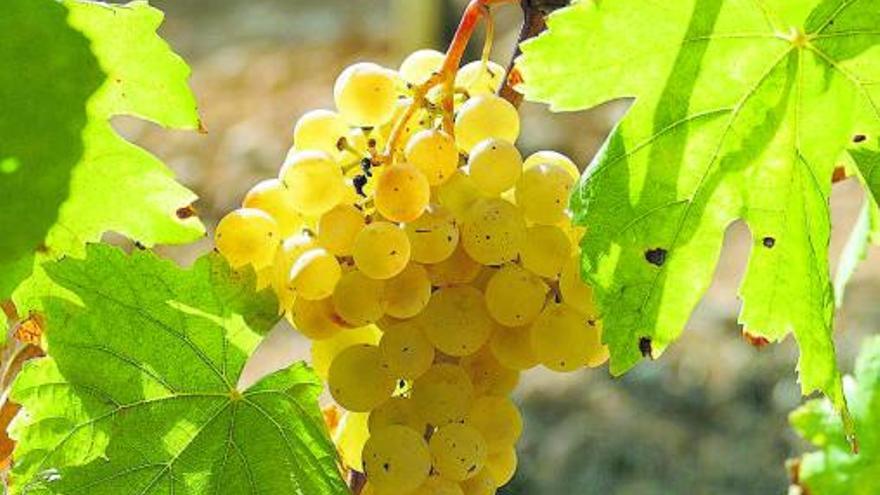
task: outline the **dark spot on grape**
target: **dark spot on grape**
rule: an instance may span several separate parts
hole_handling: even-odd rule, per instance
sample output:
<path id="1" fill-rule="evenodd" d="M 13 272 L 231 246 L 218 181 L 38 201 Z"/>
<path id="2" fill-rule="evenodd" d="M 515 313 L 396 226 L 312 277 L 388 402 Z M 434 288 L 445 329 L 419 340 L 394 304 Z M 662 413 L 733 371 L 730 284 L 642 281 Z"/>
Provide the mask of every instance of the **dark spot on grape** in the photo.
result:
<path id="1" fill-rule="evenodd" d="M 447 236 L 447 240 L 448 242 L 452 242 L 453 239 L 452 236 Z"/>
<path id="2" fill-rule="evenodd" d="M 861 143 L 867 140 L 867 136 L 863 134 L 858 134 L 853 137 L 853 142 L 856 143 Z"/>
<path id="3" fill-rule="evenodd" d="M 382 467 L 386 472 L 390 471 L 390 464 L 386 462 L 387 463 L 383 463 Z"/>
<path id="4" fill-rule="evenodd" d="M 406 384 L 405 380 L 401 379 L 400 379 L 398 383 L 398 387 L 401 388 L 403 388 Z"/>
<path id="5" fill-rule="evenodd" d="M 390 253 L 391 256 L 394 256 L 398 254 L 399 253 L 395 250 L 392 250 Z"/>
<path id="6" fill-rule="evenodd" d="M 650 263 L 656 266 L 661 266 L 665 263 L 667 256 L 667 250 L 662 248 L 654 248 L 656 249 L 651 249 L 645 252 L 645 259 Z"/>
<path id="7" fill-rule="evenodd" d="M 639 340 L 639 349 L 643 357 L 648 357 L 653 359 L 652 352 L 652 340 L 648 337 L 641 337 Z"/>
<path id="8" fill-rule="evenodd" d="M 762 241 L 763 246 L 769 249 L 774 247 L 776 242 L 774 238 L 767 236 L 769 237 L 764 237 Z"/>

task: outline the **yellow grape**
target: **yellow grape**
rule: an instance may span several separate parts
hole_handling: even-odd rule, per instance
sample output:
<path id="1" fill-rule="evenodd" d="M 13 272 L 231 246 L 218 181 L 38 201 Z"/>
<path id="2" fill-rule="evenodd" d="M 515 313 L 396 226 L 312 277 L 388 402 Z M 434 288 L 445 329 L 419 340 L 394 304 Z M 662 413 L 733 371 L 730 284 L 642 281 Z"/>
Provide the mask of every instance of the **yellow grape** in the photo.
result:
<path id="1" fill-rule="evenodd" d="M 496 321 L 504 326 L 515 327 L 529 324 L 539 315 L 544 306 L 549 288 L 540 277 L 514 264 L 509 264 L 496 271 L 487 284 L 485 291 L 486 304 L 489 312 Z"/>
<path id="2" fill-rule="evenodd" d="M 597 318 L 598 312 L 595 305 L 593 292 L 591 287 L 582 280 L 580 270 L 581 264 L 580 255 L 575 253 L 566 263 L 561 273 L 559 281 L 559 286 L 560 294 L 564 303 L 570 306 L 582 314 L 593 319 Z"/>
<path id="3" fill-rule="evenodd" d="M 565 304 L 550 303 L 532 325 L 530 332 L 534 351 L 540 362 L 549 369 L 561 372 L 568 372 L 576 370 L 586 365 L 589 349 L 588 318 Z"/>
<path id="4" fill-rule="evenodd" d="M 303 232 L 289 237 L 285 239 L 277 251 L 274 259 L 273 268 L 274 272 L 273 279 L 273 287 L 279 300 L 279 305 L 282 310 L 290 310 L 296 296 L 295 289 L 291 284 L 290 273 L 294 263 L 305 252 L 317 247 L 315 240 L 310 234 Z"/>
<path id="5" fill-rule="evenodd" d="M 460 486 L 464 495 L 494 495 L 499 485 L 497 483 L 489 470 L 484 468 L 473 477 L 466 480 L 461 483 Z"/>
<path id="6" fill-rule="evenodd" d="M 414 52 L 407 56 L 402 63 L 399 69 L 399 73 L 402 79 L 409 84 L 416 86 L 426 83 L 434 73 L 439 71 L 445 60 L 445 55 L 437 50 L 427 49 L 422 49 Z"/>
<path id="7" fill-rule="evenodd" d="M 464 153 L 469 154 L 476 145 L 485 139 L 496 138 L 515 143 L 519 135 L 520 127 L 519 116 L 515 107 L 504 99 L 492 94 L 484 94 L 470 99 L 462 105 L 455 119 L 455 137 L 457 145 Z"/>
<path id="8" fill-rule="evenodd" d="M 455 172 L 451 178 L 445 183 L 436 189 L 436 197 L 440 204 L 451 211 L 455 218 L 461 221 L 465 220 L 469 211 L 477 201 L 486 197 L 480 190 L 472 178 L 459 170 Z"/>
<path id="9" fill-rule="evenodd" d="M 467 286 L 456 286 L 438 289 L 432 296 L 428 305 L 420 316 L 426 336 L 437 349 L 450 356 L 463 356 L 474 353 L 487 342 L 494 327 L 493 321 L 487 310 L 483 294 L 477 289 Z"/>
<path id="10" fill-rule="evenodd" d="M 250 264 L 259 270 L 269 265 L 272 261 L 281 239 L 277 223 L 270 215 L 261 210 L 249 208 L 241 208 L 231 212 L 222 218 L 217 227 L 215 234 L 215 243 L 218 250 L 226 259 L 232 267 L 237 268 Z"/>
<path id="11" fill-rule="evenodd" d="M 527 157 L 523 163 L 523 169 L 529 169 L 539 165 L 545 164 L 554 165 L 563 168 L 576 182 L 580 176 L 580 171 L 575 163 L 568 157 L 555 151 L 538 151 Z"/>
<path id="12" fill-rule="evenodd" d="M 462 358 L 459 365 L 465 370 L 471 380 L 477 395 L 507 395 L 514 390 L 519 380 L 519 371 L 503 366 L 494 356 L 487 346 L 476 353 Z"/>
<path id="13" fill-rule="evenodd" d="M 478 263 L 469 257 L 460 244 L 450 256 L 438 263 L 426 265 L 427 271 L 432 284 L 437 287 L 446 287 L 471 283 L 478 277 L 483 267 Z"/>
<path id="14" fill-rule="evenodd" d="M 558 277 L 571 256 L 572 248 L 570 239 L 562 229 L 553 225 L 533 225 L 527 229 L 526 241 L 521 252 L 521 261 L 523 266 L 530 271 L 542 277 L 553 279 Z"/>
<path id="15" fill-rule="evenodd" d="M 303 115 L 296 124 L 294 128 L 294 148 L 298 151 L 304 151 L 308 150 L 325 152 L 336 159 L 341 158 L 341 152 L 338 146 L 340 140 L 349 133 L 349 127 L 339 114 L 329 110 L 320 109 L 310 111 Z"/>
<path id="16" fill-rule="evenodd" d="M 315 151 L 294 152 L 285 162 L 279 173 L 279 177 L 291 192 L 293 200 L 293 206 L 296 211 L 307 216 L 318 216 L 331 209 L 339 203 L 343 196 L 345 186 L 341 169 L 331 156 L 323 152 Z"/>
<path id="17" fill-rule="evenodd" d="M 441 426 L 451 423 L 463 421 L 470 409 L 474 394 L 473 387 L 465 371 L 459 366 L 452 364 L 435 364 L 414 382 L 411 396 L 416 412 L 427 423 L 434 426 Z"/>
<path id="18" fill-rule="evenodd" d="M 461 242 L 468 255 L 476 261 L 485 265 L 498 265 L 516 259 L 519 255 L 526 239 L 526 224 L 520 211 L 513 205 L 503 199 L 491 198 L 479 201 L 474 205 L 469 213 L 467 221 L 461 230 Z"/>
<path id="19" fill-rule="evenodd" d="M 418 219 L 405 224 L 405 231 L 410 241 L 413 260 L 420 263 L 437 263 L 446 259 L 452 254 L 459 242 L 459 232 L 456 220 L 448 209 L 439 205 L 429 205 L 423 214 Z"/>
<path id="20" fill-rule="evenodd" d="M 316 373 L 321 379 L 326 381 L 330 365 L 337 355 L 349 347 L 360 344 L 378 345 L 382 332 L 374 325 L 368 325 L 363 327 L 343 330 L 324 340 L 312 341 L 311 350 L 311 363 Z"/>
<path id="21" fill-rule="evenodd" d="M 335 314 L 332 302 L 330 298 L 319 300 L 308 300 L 297 296 L 287 316 L 292 326 L 305 336 L 312 340 L 321 340 L 330 338 L 339 333 L 348 329 L 345 323 Z"/>
<path id="22" fill-rule="evenodd" d="M 368 422 L 369 432 L 377 431 L 385 427 L 393 425 L 401 425 L 409 427 L 416 431 L 425 431 L 427 425 L 424 420 L 420 418 L 411 399 L 400 396 L 396 396 L 389 399 L 370 412 Z"/>
<path id="23" fill-rule="evenodd" d="M 416 379 L 428 370 L 434 361 L 435 350 L 432 344 L 425 336 L 419 320 L 405 320 L 392 325 L 386 328 L 379 345 L 385 363 L 390 372 L 396 376 L 408 379 Z"/>
<path id="24" fill-rule="evenodd" d="M 457 482 L 451 481 L 433 473 L 426 482 L 415 491 L 412 495 L 463 495 L 463 493 Z"/>
<path id="25" fill-rule="evenodd" d="M 382 361 L 381 352 L 377 346 L 361 344 L 349 347 L 337 355 L 329 368 L 327 384 L 330 392 L 335 401 L 341 406 L 350 411 L 361 412 L 366 412 L 374 408 L 389 398 L 394 390 L 397 380 L 390 374 Z"/>
<path id="26" fill-rule="evenodd" d="M 506 327 L 498 327 L 493 333 L 490 339 L 489 346 L 494 357 L 504 366 L 512 369 L 521 370 L 529 369 L 539 364 L 539 362 L 532 347 L 531 340 L 530 327 L 524 327 L 514 328 Z"/>
<path id="27" fill-rule="evenodd" d="M 291 269 L 289 283 L 298 297 L 310 300 L 316 300 L 328 298 L 332 295 L 335 287 L 341 276 L 341 268 L 335 256 L 331 254 L 322 248 L 315 248 L 302 253 L 296 260 Z"/>
<path id="28" fill-rule="evenodd" d="M 337 79 L 334 88 L 334 99 L 340 114 L 350 125 L 358 127 L 376 127 L 388 122 L 394 114 L 397 101 L 396 76 L 394 72 L 373 63 L 357 63 L 345 69 Z"/>
<path id="29" fill-rule="evenodd" d="M 411 249 L 408 237 L 404 231 L 393 223 L 382 221 L 378 221 L 370 224 L 357 235 L 352 253 L 355 264 L 365 275 L 372 278 L 382 280 L 390 278 L 402 272 L 410 260 Z"/>
<path id="30" fill-rule="evenodd" d="M 355 207 L 348 204 L 340 204 L 322 215 L 318 221 L 317 228 L 317 242 L 330 252 L 337 256 L 350 256 L 357 234 L 365 227 L 365 219 L 362 211 Z"/>
<path id="31" fill-rule="evenodd" d="M 429 449 L 421 433 L 405 426 L 393 425 L 372 432 L 363 449 L 363 466 L 365 475 L 371 484 L 380 492 L 403 494 L 412 492 L 426 481 L 431 469 L 431 461 Z"/>
<path id="32" fill-rule="evenodd" d="M 332 299 L 336 314 L 346 322 L 356 327 L 366 325 L 378 321 L 385 313 L 383 300 L 384 282 L 370 278 L 359 271 L 354 270 L 343 274 L 336 287 Z"/>
<path id="33" fill-rule="evenodd" d="M 586 360 L 586 365 L 592 368 L 597 367 L 605 363 L 609 357 L 609 350 L 607 346 L 602 343 L 602 324 L 600 320 L 592 320 L 588 320 L 587 336 L 588 340 Z"/>
<path id="34" fill-rule="evenodd" d="M 455 79 L 455 86 L 460 89 L 466 91 L 469 96 L 473 96 L 496 93 L 504 82 L 506 71 L 504 67 L 497 63 L 489 60 L 485 63 L 481 60 L 477 60 L 469 63 L 459 69 Z"/>
<path id="35" fill-rule="evenodd" d="M 494 481 L 500 486 L 507 484 L 513 477 L 516 471 L 518 461 L 516 449 L 513 447 L 499 450 L 488 455 L 486 460 L 485 467 L 491 474 Z"/>
<path id="36" fill-rule="evenodd" d="M 418 218 L 426 208 L 430 200 L 430 187 L 428 180 L 422 172 L 412 165 L 405 163 L 393 165 L 382 171 L 378 178 L 374 196 L 376 208 L 383 217 L 394 222 L 410 222 Z"/>
<path id="37" fill-rule="evenodd" d="M 258 183 L 246 194 L 241 206 L 245 208 L 252 208 L 261 210 L 269 214 L 277 223 L 279 231 L 282 237 L 286 237 L 296 232 L 304 225 L 305 221 L 303 217 L 294 210 L 292 196 L 287 187 L 278 179 L 268 179 Z"/>
<path id="38" fill-rule="evenodd" d="M 431 282 L 427 272 L 423 266 L 411 263 L 399 274 L 389 279 L 385 283 L 383 298 L 386 314 L 396 318 L 412 318 L 421 312 L 428 303 L 431 296 Z"/>
<path id="39" fill-rule="evenodd" d="M 535 223 L 549 225 L 557 224 L 565 219 L 569 198 L 575 180 L 563 168 L 553 165 L 541 164 L 524 171 L 516 186 L 515 194 L 517 206 L 522 210 L 526 219 Z"/>
<path id="40" fill-rule="evenodd" d="M 363 465 L 362 458 L 362 454 L 363 448 L 369 436 L 369 431 L 367 425 L 368 417 L 368 413 L 345 412 L 333 436 L 333 441 L 344 465 L 355 470 L 361 470 Z"/>
<path id="41" fill-rule="evenodd" d="M 451 480 L 460 481 L 473 477 L 483 468 L 487 455 L 487 443 L 479 431 L 470 425 L 454 423 L 442 426 L 430 437 L 429 446 L 432 457 L 434 469 L 443 477 Z"/>
<path id="42" fill-rule="evenodd" d="M 500 396 L 483 396 L 475 400 L 466 417 L 466 422 L 478 430 L 487 441 L 488 451 L 492 453 L 513 447 L 520 437 L 523 429 L 523 422 L 521 414 L 515 405 L 508 397 Z"/>
<path id="43" fill-rule="evenodd" d="M 417 133 L 411 137 L 405 149 L 405 154 L 407 162 L 419 169 L 426 177 L 431 186 L 437 186 L 443 184 L 457 171 L 459 163 L 459 156 L 454 139 L 448 134 L 440 130 L 426 129 Z"/>
<path id="44" fill-rule="evenodd" d="M 496 139 L 490 138 L 477 144 L 471 152 L 468 159 L 468 174 L 480 190 L 488 196 L 497 196 L 515 186 L 522 172 L 523 164 L 521 154 L 513 144 L 502 139 Z"/>

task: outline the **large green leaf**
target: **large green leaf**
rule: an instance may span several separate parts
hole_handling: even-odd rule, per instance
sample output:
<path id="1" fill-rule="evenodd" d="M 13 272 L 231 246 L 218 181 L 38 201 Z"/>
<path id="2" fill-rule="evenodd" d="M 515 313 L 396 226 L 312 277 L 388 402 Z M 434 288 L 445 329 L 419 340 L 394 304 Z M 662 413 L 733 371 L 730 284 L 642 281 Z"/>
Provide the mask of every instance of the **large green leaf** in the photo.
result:
<path id="1" fill-rule="evenodd" d="M 520 68 L 527 97 L 564 111 L 588 108 L 613 99 L 635 97 L 634 103 L 585 174 L 571 201 L 576 220 L 590 229 L 582 242 L 584 272 L 595 289 L 604 320 L 613 373 L 623 373 L 647 354 L 657 357 L 679 334 L 711 282 L 727 227 L 739 219 L 746 222 L 755 240 L 740 294 L 744 302 L 740 319 L 751 334 L 776 342 L 792 331 L 801 348 L 800 378 L 804 392 L 821 389 L 841 408 L 845 407 L 832 338 L 833 294 L 828 265 L 830 225 L 828 202 L 834 165 L 861 127 L 874 128 L 880 121 L 880 0 L 672 0 L 582 1 L 551 16 L 547 33 L 524 45 Z"/>
<path id="2" fill-rule="evenodd" d="M 877 493 L 880 476 L 880 431 L 876 428 L 880 420 L 880 338 L 875 337 L 865 342 L 856 365 L 854 380 L 846 380 L 846 394 L 852 413 L 860 444 L 859 453 L 853 453 L 849 445 L 840 440 L 843 428 L 840 419 L 827 400 L 813 400 L 794 411 L 790 417 L 791 424 L 800 435 L 819 449 L 802 456 L 798 473 L 798 483 L 814 495 L 873 495 Z"/>
<path id="3" fill-rule="evenodd" d="M 233 273 L 217 254 L 204 257 L 186 271 L 145 251 L 128 256 L 112 246 L 91 245 L 84 260 L 68 259 L 46 265 L 47 272 L 60 288 L 45 303 L 49 357 L 27 364 L 15 382 L 11 396 L 25 408 L 11 428 L 17 441 L 12 482 L 13 493 L 164 494 L 239 494 L 266 493 L 314 495 L 346 493 L 336 465 L 336 456 L 316 403 L 321 387 L 318 378 L 302 364 L 276 372 L 243 391 L 238 385 L 245 362 L 277 319 L 276 304 L 269 293 L 254 294 L 252 278 Z"/>
<path id="4" fill-rule="evenodd" d="M 118 115 L 132 115 L 172 128 L 195 129 L 200 127 L 195 101 L 187 83 L 189 68 L 155 32 L 162 20 L 162 13 L 142 2 L 114 6 L 76 0 L 4 0 L 0 6 L 0 101 L 4 110 L 0 114 L 0 191 L 3 196 L 0 221 L 0 299 L 9 297 L 18 286 L 14 299 L 22 313 L 39 305 L 38 295 L 47 282 L 38 263 L 68 254 L 81 256 L 86 242 L 97 240 L 104 232 L 115 231 L 148 246 L 158 243 L 180 243 L 195 240 L 204 233 L 197 218 L 178 218 L 174 212 L 196 200 L 194 194 L 174 181 L 173 174 L 155 157 L 117 135 L 109 120 Z"/>

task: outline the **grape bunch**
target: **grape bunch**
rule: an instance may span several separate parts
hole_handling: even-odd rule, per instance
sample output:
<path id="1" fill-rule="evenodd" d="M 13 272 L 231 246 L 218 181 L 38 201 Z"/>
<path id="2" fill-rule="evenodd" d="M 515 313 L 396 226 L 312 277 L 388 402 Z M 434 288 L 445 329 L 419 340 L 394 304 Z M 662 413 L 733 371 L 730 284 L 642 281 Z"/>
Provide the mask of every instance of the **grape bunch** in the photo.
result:
<path id="1" fill-rule="evenodd" d="M 523 159 L 515 144 L 521 128 L 516 108 L 495 94 L 506 77 L 503 67 L 483 59 L 464 65 L 445 88 L 454 91 L 452 115 L 444 115 L 443 86 L 417 93 L 442 68 L 444 53 L 422 49 L 408 56 L 397 72 L 371 63 L 358 63 L 344 70 L 334 85 L 335 110 L 310 110 L 295 125 L 292 147 L 277 177 L 260 182 L 247 193 L 240 208 L 223 217 L 216 230 L 216 246 L 233 267 L 253 266 L 260 287 L 273 289 L 291 326 L 313 341 L 312 364 L 345 414 L 330 424 L 344 467 L 366 475 L 362 493 L 377 495 L 490 495 L 512 478 L 517 464 L 515 445 L 522 429 L 522 417 L 509 396 L 518 383 L 520 372 L 539 365 L 562 372 L 601 365 L 608 357 L 590 288 L 580 279 L 578 241 L 584 232 L 572 225 L 567 207 L 569 194 L 580 173 L 572 161 L 558 153 L 543 150 Z"/>

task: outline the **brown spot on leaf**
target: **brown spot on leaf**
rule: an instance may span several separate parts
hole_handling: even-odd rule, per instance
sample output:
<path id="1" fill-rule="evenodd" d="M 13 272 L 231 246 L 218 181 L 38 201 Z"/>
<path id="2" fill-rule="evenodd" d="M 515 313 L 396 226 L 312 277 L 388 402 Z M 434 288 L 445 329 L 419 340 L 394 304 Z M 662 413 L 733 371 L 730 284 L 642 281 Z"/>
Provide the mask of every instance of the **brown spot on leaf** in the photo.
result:
<path id="1" fill-rule="evenodd" d="M 769 249 L 774 247 L 776 242 L 775 238 L 769 236 L 762 238 L 762 244 L 764 247 Z"/>
<path id="2" fill-rule="evenodd" d="M 644 256 L 647 261 L 652 264 L 656 266 L 661 266 L 665 263 L 668 253 L 666 249 L 660 248 L 654 248 L 646 251 Z"/>
<path id="3" fill-rule="evenodd" d="M 863 134 L 858 134 L 853 137 L 853 142 L 856 143 L 861 143 L 867 140 L 867 136 Z"/>
<path id="4" fill-rule="evenodd" d="M 647 357 L 653 359 L 652 350 L 652 340 L 648 337 L 641 337 L 639 340 L 639 349 L 643 357 Z"/>
<path id="5" fill-rule="evenodd" d="M 176 215 L 178 219 L 183 220 L 190 218 L 197 215 L 197 211 L 194 205 L 192 204 L 179 208 L 176 211 Z"/>
<path id="6" fill-rule="evenodd" d="M 845 167 L 841 166 L 837 166 L 833 172 L 832 179 L 832 183 L 837 183 L 842 181 L 847 178 Z"/>
<path id="7" fill-rule="evenodd" d="M 764 347 L 770 343 L 769 340 L 764 337 L 755 335 L 751 333 L 746 329 L 744 328 L 742 332 L 744 340 L 749 344 L 759 349 Z"/>

